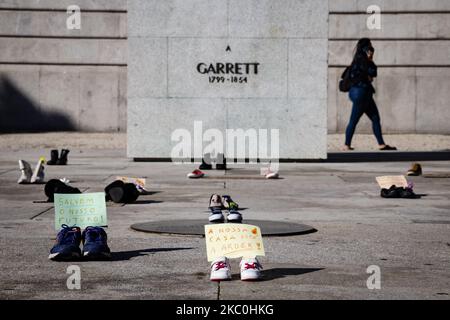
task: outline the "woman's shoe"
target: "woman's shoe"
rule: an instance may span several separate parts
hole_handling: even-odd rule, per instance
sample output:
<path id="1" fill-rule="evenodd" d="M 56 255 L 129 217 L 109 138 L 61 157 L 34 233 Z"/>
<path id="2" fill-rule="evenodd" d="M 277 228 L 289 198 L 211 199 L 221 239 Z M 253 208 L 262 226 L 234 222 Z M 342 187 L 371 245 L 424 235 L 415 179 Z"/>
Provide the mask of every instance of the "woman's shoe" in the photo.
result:
<path id="1" fill-rule="evenodd" d="M 354 150 L 354 148 L 350 146 L 345 145 L 341 150 L 344 151 L 350 151 Z"/>
<path id="2" fill-rule="evenodd" d="M 398 148 L 394 147 L 388 145 L 386 145 L 378 150 L 383 151 L 391 151 L 398 150 L 396 149 Z"/>

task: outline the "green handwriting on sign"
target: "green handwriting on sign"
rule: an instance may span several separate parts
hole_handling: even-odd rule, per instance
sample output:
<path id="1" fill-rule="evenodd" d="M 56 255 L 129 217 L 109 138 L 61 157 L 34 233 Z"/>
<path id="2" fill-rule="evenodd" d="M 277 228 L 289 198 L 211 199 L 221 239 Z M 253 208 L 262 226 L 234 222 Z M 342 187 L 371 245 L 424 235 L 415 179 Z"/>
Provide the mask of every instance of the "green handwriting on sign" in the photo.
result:
<path id="1" fill-rule="evenodd" d="M 90 226 L 107 226 L 107 216 L 105 198 L 105 193 L 87 193 L 85 194 L 55 194 L 55 226 L 56 230 L 60 230 L 62 224 L 65 224 L 69 226 L 76 226 L 83 228 Z"/>

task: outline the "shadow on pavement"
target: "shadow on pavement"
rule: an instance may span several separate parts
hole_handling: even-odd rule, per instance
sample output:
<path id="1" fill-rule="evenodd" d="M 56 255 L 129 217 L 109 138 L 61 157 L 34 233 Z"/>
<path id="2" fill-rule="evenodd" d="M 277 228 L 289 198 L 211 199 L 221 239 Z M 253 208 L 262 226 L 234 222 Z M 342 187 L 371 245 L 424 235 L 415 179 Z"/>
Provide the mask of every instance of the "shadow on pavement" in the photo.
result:
<path id="1" fill-rule="evenodd" d="M 375 162 L 398 161 L 446 161 L 450 160 L 450 150 L 442 150 L 440 151 L 389 151 L 367 152 L 332 152 L 328 153 L 328 158 L 325 160 L 321 160 L 321 162 L 339 163 L 340 162 Z"/>
<path id="2" fill-rule="evenodd" d="M 157 194 L 162 192 L 164 191 L 145 191 L 140 194 L 143 196 L 148 195 L 152 195 Z"/>
<path id="3" fill-rule="evenodd" d="M 126 205 L 143 204 L 154 204 L 163 203 L 163 201 L 151 200 L 137 200 L 131 203 L 127 203 Z"/>
<path id="4" fill-rule="evenodd" d="M 136 257 L 143 256 L 160 252 L 166 252 L 184 250 L 191 250 L 195 248 L 187 247 L 180 247 L 178 248 L 158 248 L 146 249 L 129 251 L 113 252 L 112 251 L 112 256 L 111 261 L 122 261 L 129 260 Z"/>
<path id="5" fill-rule="evenodd" d="M 262 276 L 262 280 L 260 281 L 268 281 L 280 278 L 284 278 L 290 276 L 295 276 L 318 271 L 325 269 L 323 268 L 275 268 L 273 269 L 264 270 L 261 272 Z"/>

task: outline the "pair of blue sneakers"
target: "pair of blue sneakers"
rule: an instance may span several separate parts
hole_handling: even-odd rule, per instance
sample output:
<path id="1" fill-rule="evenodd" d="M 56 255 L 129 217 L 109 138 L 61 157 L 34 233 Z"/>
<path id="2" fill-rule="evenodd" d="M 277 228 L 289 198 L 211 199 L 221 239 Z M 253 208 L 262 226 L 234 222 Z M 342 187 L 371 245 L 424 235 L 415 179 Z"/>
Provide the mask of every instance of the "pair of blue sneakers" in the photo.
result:
<path id="1" fill-rule="evenodd" d="M 61 231 L 57 235 L 56 243 L 50 251 L 49 259 L 55 261 L 66 261 L 77 260 L 81 258 L 89 260 L 107 260 L 111 259 L 111 253 L 107 243 L 107 235 L 103 228 L 99 227 L 87 227 L 81 234 L 81 229 L 75 226 L 71 227 L 64 224 L 63 223 Z M 80 244 L 83 243 L 83 253 L 80 249 Z"/>

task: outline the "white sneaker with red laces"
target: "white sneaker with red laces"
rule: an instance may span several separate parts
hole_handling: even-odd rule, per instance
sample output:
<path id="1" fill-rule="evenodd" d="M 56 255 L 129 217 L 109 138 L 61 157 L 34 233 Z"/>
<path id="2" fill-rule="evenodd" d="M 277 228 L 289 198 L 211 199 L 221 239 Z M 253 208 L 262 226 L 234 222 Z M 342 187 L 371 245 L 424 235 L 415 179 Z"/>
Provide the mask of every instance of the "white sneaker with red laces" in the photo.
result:
<path id="1" fill-rule="evenodd" d="M 258 280 L 261 278 L 261 274 L 262 266 L 256 258 L 245 259 L 243 258 L 240 264 L 241 274 L 241 280 L 244 281 Z"/>
<path id="2" fill-rule="evenodd" d="M 212 262 L 211 267 L 211 271 L 210 280 L 213 281 L 222 281 L 231 280 L 231 269 L 229 261 L 226 257 L 221 257 Z"/>
<path id="3" fill-rule="evenodd" d="M 204 175 L 205 174 L 201 171 L 197 169 L 187 175 L 187 177 L 193 179 L 198 178 L 202 178 Z"/>

